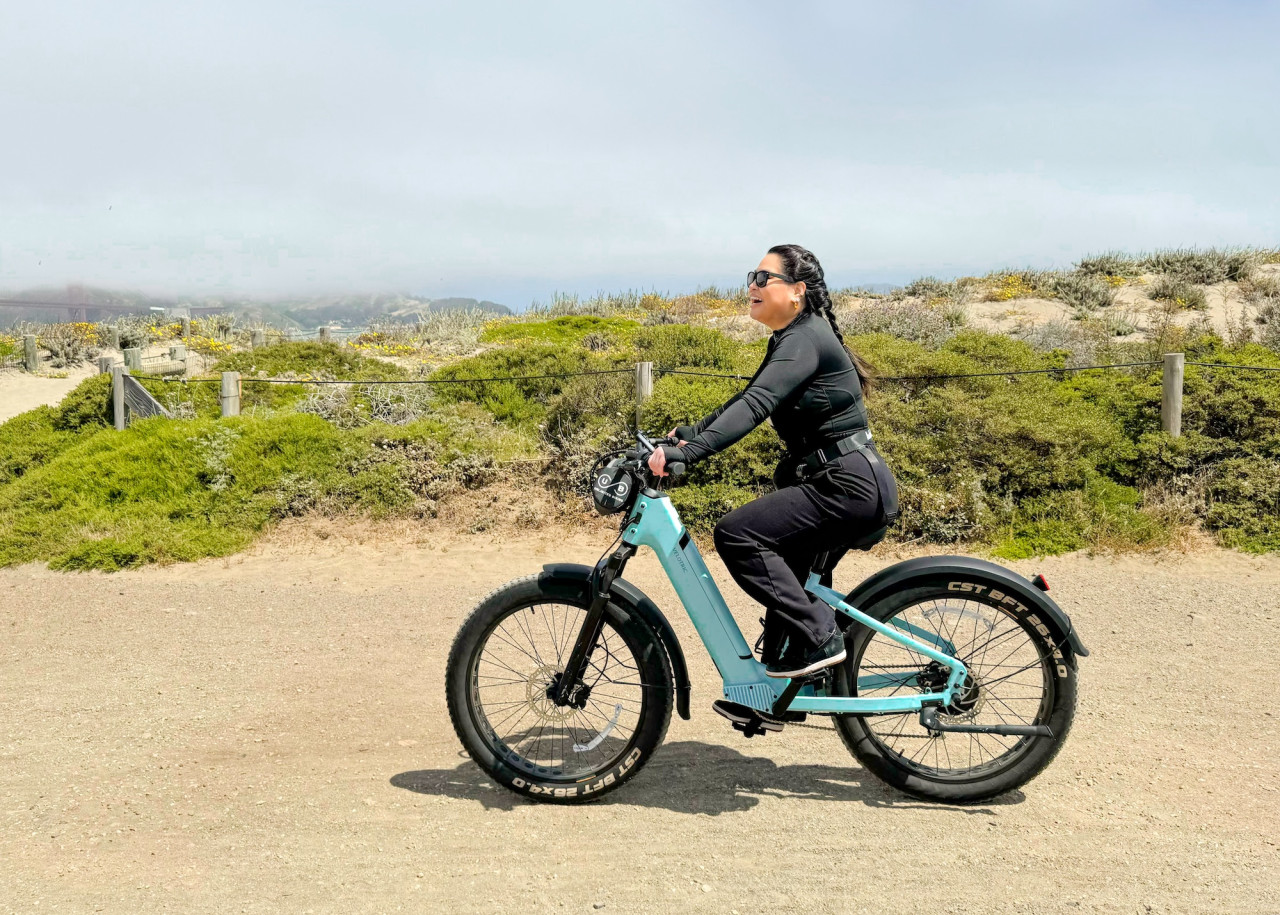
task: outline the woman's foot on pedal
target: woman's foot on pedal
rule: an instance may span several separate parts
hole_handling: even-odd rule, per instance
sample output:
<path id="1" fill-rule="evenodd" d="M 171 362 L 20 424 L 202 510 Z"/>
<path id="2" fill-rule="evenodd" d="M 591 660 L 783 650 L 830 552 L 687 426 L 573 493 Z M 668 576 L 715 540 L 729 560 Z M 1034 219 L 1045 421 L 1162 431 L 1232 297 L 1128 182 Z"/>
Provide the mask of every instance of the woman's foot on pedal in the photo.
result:
<path id="1" fill-rule="evenodd" d="M 828 667 L 833 666 L 845 660 L 846 656 L 843 633 L 838 627 L 821 645 L 806 654 L 803 658 L 785 657 L 774 663 L 766 665 L 766 675 L 776 678 L 793 678 L 806 676 Z"/>

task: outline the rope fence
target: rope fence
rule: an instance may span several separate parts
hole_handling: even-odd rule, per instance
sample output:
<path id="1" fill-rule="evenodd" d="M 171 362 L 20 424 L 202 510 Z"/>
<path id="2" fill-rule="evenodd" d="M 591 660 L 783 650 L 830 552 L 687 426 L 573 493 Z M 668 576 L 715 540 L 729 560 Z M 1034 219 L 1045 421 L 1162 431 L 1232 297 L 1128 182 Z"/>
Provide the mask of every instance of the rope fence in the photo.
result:
<path id="1" fill-rule="evenodd" d="M 342 385 L 360 387 L 401 385 L 432 385 L 506 383 L 631 374 L 635 377 L 637 426 L 639 426 L 643 405 L 651 397 L 654 376 L 669 375 L 745 381 L 753 377 L 741 374 L 709 372 L 655 367 L 651 362 L 642 362 L 626 368 L 516 376 L 498 376 L 466 378 L 396 379 L 320 379 L 244 378 L 237 372 L 223 372 L 220 378 L 200 378 L 141 376 L 137 381 L 156 382 L 165 386 L 211 384 L 219 385 L 222 416 L 239 415 L 243 385 Z M 1038 375 L 1057 375 L 1079 372 L 1163 366 L 1161 420 L 1163 430 L 1176 437 L 1180 435 L 1185 366 L 1213 369 L 1280 372 L 1280 367 L 1185 361 L 1184 353 L 1170 353 L 1162 360 L 1039 369 L 979 372 L 942 375 L 880 376 L 875 380 L 886 382 L 924 381 L 939 382 L 960 379 Z M 117 417 L 117 428 L 123 428 L 123 421 Z M 133 365 L 116 368 L 123 368 L 126 375 Z"/>

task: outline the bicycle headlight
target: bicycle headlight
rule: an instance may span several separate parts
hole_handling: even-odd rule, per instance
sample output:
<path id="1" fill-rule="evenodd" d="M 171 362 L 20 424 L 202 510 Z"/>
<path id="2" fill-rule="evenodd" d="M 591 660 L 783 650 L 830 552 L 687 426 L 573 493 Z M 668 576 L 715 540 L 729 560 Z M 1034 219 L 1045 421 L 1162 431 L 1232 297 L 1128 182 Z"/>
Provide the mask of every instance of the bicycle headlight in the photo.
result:
<path id="1" fill-rule="evenodd" d="M 603 515 L 609 515 L 622 510 L 628 504 L 636 482 L 634 477 L 629 470 L 623 467 L 621 459 L 614 459 L 594 473 L 591 486 L 593 499 L 596 510 Z"/>

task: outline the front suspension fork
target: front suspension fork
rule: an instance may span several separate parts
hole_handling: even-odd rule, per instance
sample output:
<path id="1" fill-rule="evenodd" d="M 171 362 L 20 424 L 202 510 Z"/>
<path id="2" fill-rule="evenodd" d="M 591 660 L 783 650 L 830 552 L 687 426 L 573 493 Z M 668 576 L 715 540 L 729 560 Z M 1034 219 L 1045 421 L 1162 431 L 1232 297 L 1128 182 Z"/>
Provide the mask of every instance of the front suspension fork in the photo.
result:
<path id="1" fill-rule="evenodd" d="M 597 566 L 592 575 L 592 599 L 587 611 L 585 619 L 559 679 L 553 700 L 556 705 L 561 707 L 572 704 L 583 685 L 583 678 L 589 657 L 599 641 L 604 622 L 604 614 L 613 582 L 621 573 L 627 562 L 636 552 L 636 546 L 625 543 L 605 561 Z"/>

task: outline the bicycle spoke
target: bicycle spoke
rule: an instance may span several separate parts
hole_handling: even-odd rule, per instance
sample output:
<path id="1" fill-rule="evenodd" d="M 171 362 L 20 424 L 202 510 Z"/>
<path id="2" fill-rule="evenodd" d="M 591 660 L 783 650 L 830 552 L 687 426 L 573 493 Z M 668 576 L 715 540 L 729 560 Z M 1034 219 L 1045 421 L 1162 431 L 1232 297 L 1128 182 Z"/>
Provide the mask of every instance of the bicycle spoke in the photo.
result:
<path id="1" fill-rule="evenodd" d="M 472 689 L 484 727 L 504 748 L 508 763 L 543 774 L 548 770 L 560 777 L 577 778 L 590 775 L 607 766 L 634 739 L 651 685 L 644 683 L 639 664 L 622 634 L 606 621 L 597 644 L 587 658 L 582 682 L 586 691 L 583 707 L 557 706 L 547 691 L 561 670 L 584 617 L 583 608 L 570 604 L 543 602 L 515 609 L 499 620 L 480 647 L 473 672 Z"/>
<path id="2" fill-rule="evenodd" d="M 908 633 L 907 625 L 932 636 L 919 637 L 922 642 L 936 637 L 938 646 L 949 644 L 968 669 L 973 692 L 958 691 L 952 705 L 939 711 L 944 721 L 1026 725 L 1036 722 L 1047 696 L 1046 662 L 1039 641 L 1020 619 L 1005 610 L 977 601 L 938 598 L 903 608 L 888 624 Z M 915 713 L 878 717 L 866 726 L 873 739 L 903 766 L 936 779 L 969 779 L 976 773 L 1007 765 L 1030 743 L 1028 738 L 960 732 L 914 732 Z M 879 698 L 940 690 L 945 682 L 946 668 L 909 647 L 874 632 L 862 645 L 859 656 L 851 662 L 850 675 L 855 686 L 859 677 L 881 677 L 881 686 L 858 691 L 858 695 Z"/>

